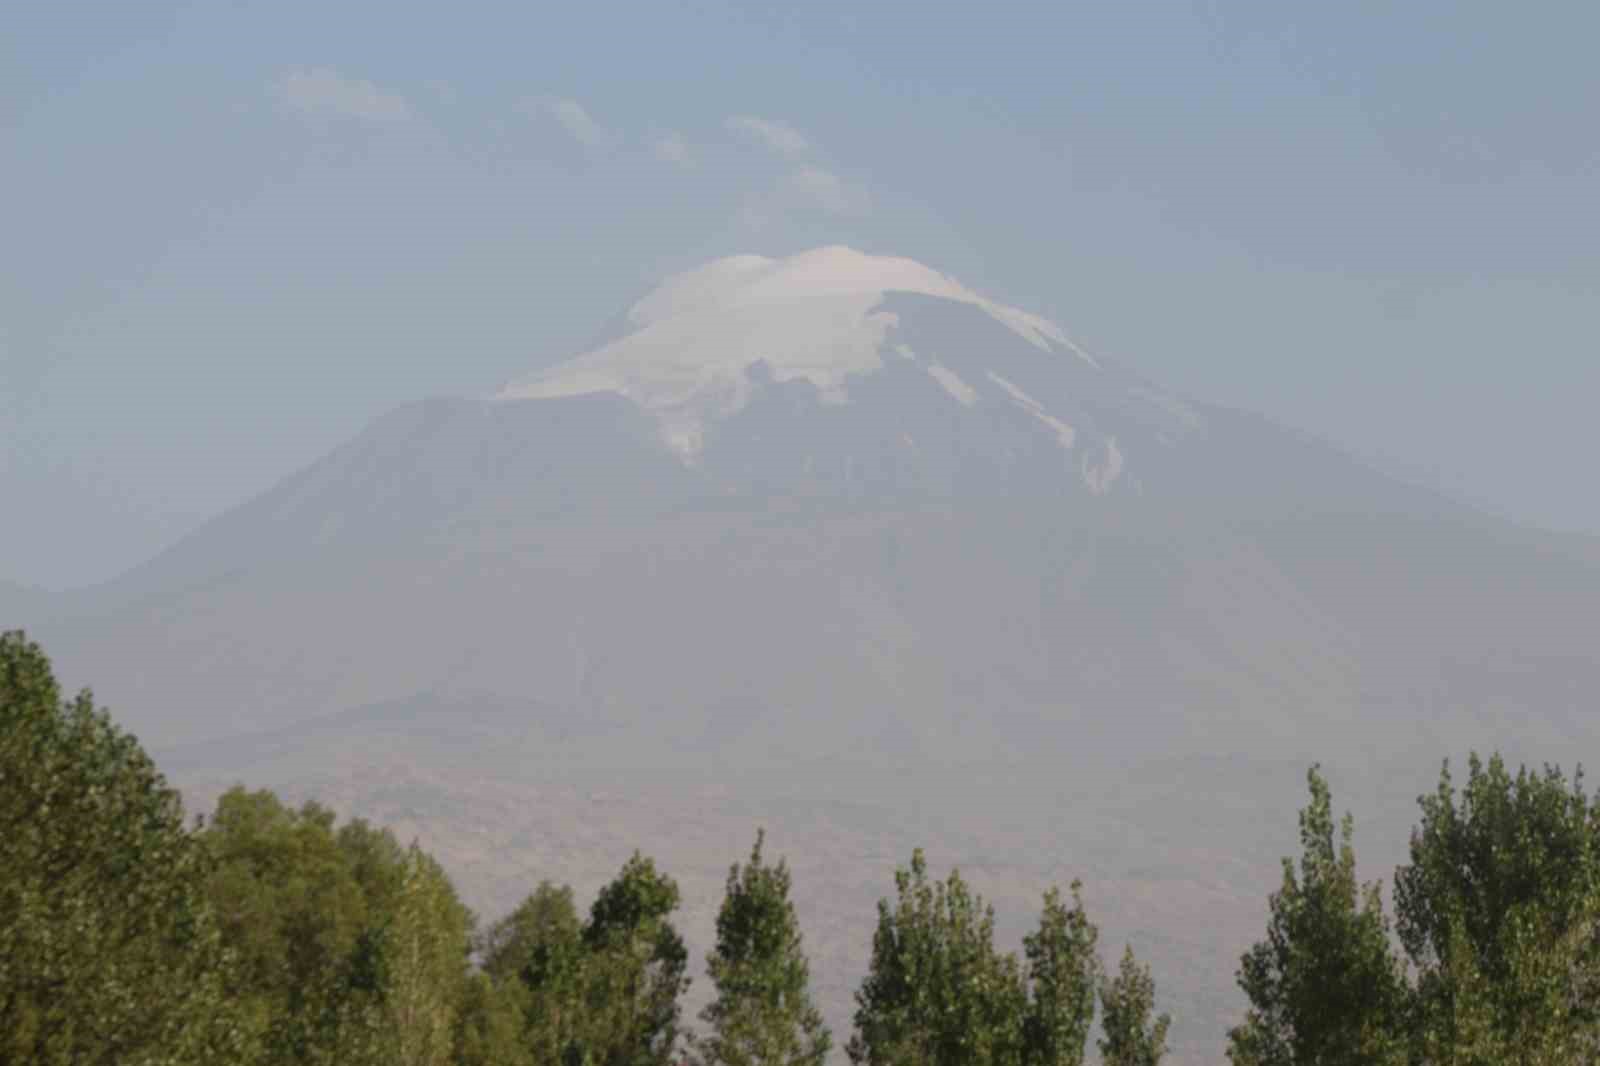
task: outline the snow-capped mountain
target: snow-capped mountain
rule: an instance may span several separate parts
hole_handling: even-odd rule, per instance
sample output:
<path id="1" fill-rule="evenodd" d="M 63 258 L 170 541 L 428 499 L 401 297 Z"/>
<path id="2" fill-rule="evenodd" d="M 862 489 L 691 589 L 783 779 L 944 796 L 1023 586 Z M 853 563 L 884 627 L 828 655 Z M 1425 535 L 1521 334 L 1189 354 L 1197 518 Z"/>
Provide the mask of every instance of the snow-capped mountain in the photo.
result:
<path id="1" fill-rule="evenodd" d="M 909 259 L 871 256 L 843 247 L 827 247 L 780 260 L 751 256 L 729 257 L 667 280 L 626 312 L 623 334 L 587 354 L 508 384 L 495 398 L 507 403 L 602 393 L 624 396 L 657 420 L 662 440 L 690 465 L 702 463 L 726 437 L 741 438 L 723 427 L 774 391 L 825 408 L 870 406 L 886 440 L 908 450 L 920 446 L 909 430 L 919 408 L 930 408 L 935 388 L 947 415 L 1010 430 L 1013 445 L 1022 446 L 1031 431 L 1061 453 L 1059 464 L 1095 494 L 1110 492 L 1123 476 L 1125 457 L 1116 433 L 1139 426 L 1169 444 L 1201 426 L 1201 416 L 1181 402 L 1104 367 L 1049 320 L 984 298 L 944 275 Z M 853 413 L 821 418 L 830 433 L 845 424 L 868 430 Z M 790 456 L 814 464 L 815 454 Z"/>
<path id="2" fill-rule="evenodd" d="M 1128 722 L 1107 707 L 1168 716 L 1179 735 L 1309 735 L 1326 727 L 1325 709 L 1461 701 L 1486 709 L 1528 697 L 1499 671 L 1463 687 L 1438 683 L 1444 658 L 1461 677 L 1470 647 L 1501 657 L 1527 645 L 1600 673 L 1573 643 L 1595 575 L 1547 582 L 1536 567 L 1481 604 L 1478 593 L 1537 538 L 1376 474 L 1317 443 L 1240 413 L 1190 403 L 1074 345 L 1058 324 L 982 296 L 924 265 L 833 247 L 781 259 L 733 256 L 667 280 L 623 314 L 611 340 L 478 399 L 431 399 L 391 412 L 345 446 L 82 601 L 64 641 L 159 741 L 177 743 L 453 690 L 537 710 L 528 721 L 553 736 L 663 734 L 693 750 L 721 716 L 734 716 L 740 742 L 829 753 L 865 743 L 913 752 L 952 744 L 952 723 L 973 700 L 987 704 L 997 751 L 1020 741 L 998 723 L 1028 721 L 1023 747 L 1070 725 L 1119 732 Z M 1523 619 L 1503 640 L 1498 625 L 1521 605 Z"/>
<path id="3" fill-rule="evenodd" d="M 513 381 L 491 397 L 423 400 L 385 415 L 343 446 L 119 580 L 52 605 L 0 589 L 0 628 L 26 624 L 43 638 L 69 684 L 87 682 L 185 779 L 293 785 L 420 833 L 491 914 L 542 875 L 597 880 L 614 866 L 611 850 L 592 863 L 599 793 L 609 850 L 646 846 L 713 896 L 732 851 L 706 843 L 706 810 L 756 811 L 814 883 L 821 977 L 840 1025 L 888 866 L 880 842 L 916 843 L 1018 890 L 1024 914 L 1046 878 L 1083 875 L 1109 930 L 1136 930 L 1201 1046 L 1217 1046 L 1233 959 L 1257 925 L 1278 848 L 1292 845 L 1292 817 L 1264 836 L 1256 812 L 1291 810 L 1304 764 L 1394 770 L 1407 803 L 1445 756 L 1475 745 L 1566 763 L 1600 739 L 1591 708 L 1600 673 L 1591 635 L 1600 610 L 1600 549 L 1593 540 L 1524 530 L 1383 477 L 1322 444 L 1249 415 L 1187 401 L 1074 344 L 1056 323 L 980 295 L 920 263 L 827 247 L 786 259 L 734 256 L 668 280 L 633 306 L 595 349 Z M 1187 908 L 1139 907 L 1200 892 L 1218 910 L 1198 928 Z M 590 862 L 575 874 L 538 863 Z"/>

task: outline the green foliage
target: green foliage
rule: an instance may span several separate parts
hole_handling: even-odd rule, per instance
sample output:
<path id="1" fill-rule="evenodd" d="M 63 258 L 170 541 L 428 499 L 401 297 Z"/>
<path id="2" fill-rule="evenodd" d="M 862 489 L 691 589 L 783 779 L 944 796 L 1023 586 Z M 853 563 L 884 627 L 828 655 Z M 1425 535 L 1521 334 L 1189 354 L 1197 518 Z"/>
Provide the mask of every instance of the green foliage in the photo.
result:
<path id="1" fill-rule="evenodd" d="M 545 881 L 511 913 L 491 926 L 478 943 L 483 973 L 492 981 L 495 994 L 493 1009 L 514 1011 L 518 1044 L 528 1061 L 552 1063 L 581 1057 L 593 1043 L 585 1001 L 586 991 L 587 952 L 571 889 Z"/>
<path id="2" fill-rule="evenodd" d="M 252 1028 L 226 993 L 232 967 L 202 890 L 208 874 L 207 856 L 184 826 L 181 804 L 134 738 L 118 730 L 86 691 L 64 704 L 46 655 L 20 633 L 0 634 L 0 1061 L 45 1064 L 173 1064 L 250 1061 L 253 1053 Z"/>
<path id="3" fill-rule="evenodd" d="M 881 901 L 869 972 L 856 995 L 855 1032 L 846 1049 L 853 1063 L 879 1065 L 919 1063 L 929 1066 L 975 1066 L 1020 1062 L 1027 994 L 1015 956 L 999 954 L 993 943 L 994 914 L 955 872 L 943 883 L 929 883 L 923 853 L 915 851 L 909 869 L 896 870 L 897 904 Z"/>
<path id="4" fill-rule="evenodd" d="M 1103 980 L 1100 989 L 1103 1036 L 1099 1043 L 1103 1066 L 1158 1066 L 1167 1051 L 1166 1040 L 1171 1018 L 1165 1013 L 1153 1018 L 1155 985 L 1148 968 L 1138 964 L 1130 945 L 1125 949 L 1116 978 Z"/>
<path id="5" fill-rule="evenodd" d="M 525 993 L 518 981 L 498 982 L 484 973 L 470 974 L 463 986 L 454 1029 L 454 1061 L 460 1066 L 507 1066 L 542 1061 L 557 1061 L 554 1056 L 543 1058 L 531 1056 L 524 1040 L 525 1010 Z"/>
<path id="6" fill-rule="evenodd" d="M 220 916 L 224 940 L 236 951 L 243 965 L 232 994 L 266 1032 L 265 1048 L 269 1063 L 436 1063 L 448 1060 L 467 976 L 471 920 L 439 866 L 414 846 L 403 850 L 389 833 L 356 820 L 336 829 L 333 813 L 313 803 L 291 810 L 270 792 L 233 789 L 224 795 L 202 836 L 214 862 L 207 889 Z"/>
<path id="7" fill-rule="evenodd" d="M 269 792 L 228 791 L 209 823 L 188 830 L 179 801 L 134 739 L 118 730 L 87 692 L 64 702 L 45 655 L 18 632 L 0 635 L 0 1063 L 184 1066 L 206 1063 L 325 1066 L 670 1066 L 679 1052 L 687 951 L 671 920 L 680 902 L 677 884 L 636 852 L 580 920 L 570 889 L 546 882 L 474 942 L 471 917 L 436 861 L 360 820 L 343 825 L 316 803 L 291 810 Z M 1285 859 L 1264 939 L 1243 956 L 1237 978 L 1251 1005 L 1227 1048 L 1234 1066 L 1563 1066 L 1600 1060 L 1600 806 L 1554 768 L 1511 775 L 1500 759 L 1473 759 L 1459 794 L 1446 767 L 1411 839 L 1410 862 L 1395 875 L 1396 931 L 1412 971 L 1396 955 L 1377 885 L 1358 883 L 1349 815 L 1336 829 L 1329 788 L 1315 767 L 1308 774 L 1310 802 L 1300 815 L 1301 860 Z M 856 995 L 855 1032 L 846 1050 L 856 1066 L 1081 1066 L 1098 999 L 1103 1009 L 1101 1060 L 1109 1066 L 1155 1066 L 1164 1058 L 1170 1018 L 1155 1014 L 1154 980 L 1128 949 L 1114 978 L 1103 976 L 1078 886 L 1046 894 L 1038 928 L 1024 939 L 1024 961 L 994 948 L 994 913 L 956 874 L 931 883 L 921 851 L 895 875 L 897 899 L 880 901 L 870 969 Z M 767 864 L 760 834 L 747 862 L 731 867 L 708 968 L 717 996 L 700 1014 L 710 1032 L 689 1042 L 701 1066 L 824 1066 L 832 1040 L 814 1003 L 786 863 Z"/>
<path id="8" fill-rule="evenodd" d="M 1418 973 L 1418 1041 L 1425 1061 L 1542 1064 L 1593 1061 L 1600 1047 L 1600 852 L 1595 835 L 1600 812 L 1583 794 L 1581 772 L 1570 784 L 1556 768 L 1510 775 L 1498 755 L 1486 765 L 1473 755 L 1466 787 L 1457 795 L 1446 765 L 1434 795 L 1421 797 L 1422 821 L 1411 837 L 1410 862 L 1396 874 L 1397 929 Z"/>
<path id="9" fill-rule="evenodd" d="M 1046 893 L 1039 929 L 1024 940 L 1031 996 L 1023 1028 L 1025 1062 L 1042 1066 L 1077 1066 L 1081 1064 L 1094 1015 L 1099 964 L 1095 951 L 1099 931 L 1088 921 L 1080 896 L 1081 885 L 1076 881 L 1072 883 L 1073 905 L 1069 910 L 1054 887 Z"/>
<path id="10" fill-rule="evenodd" d="M 1393 953 L 1377 886 L 1357 884 L 1351 819 L 1346 815 L 1336 847 L 1329 788 L 1315 767 L 1308 774 L 1311 803 L 1299 815 L 1303 853 L 1298 874 L 1292 861 L 1284 859 L 1282 888 L 1271 897 L 1267 938 L 1244 955 L 1237 979 L 1252 1004 L 1244 1023 L 1230 1032 L 1229 1059 L 1238 1066 L 1351 1066 L 1402 1062 L 1404 1058 L 1407 998 L 1403 972 Z"/>
<path id="11" fill-rule="evenodd" d="M 472 919 L 470 912 L 460 903 L 446 875 L 438 864 L 414 845 L 406 853 L 398 895 L 381 931 L 384 979 L 379 1009 L 383 1031 L 386 1035 L 383 1061 L 401 1066 L 443 1066 L 451 1056 L 455 1016 L 465 990 Z"/>
<path id="12" fill-rule="evenodd" d="M 570 887 L 558 886 L 544 880 L 516 909 L 490 927 L 480 940 L 478 947 L 483 972 L 500 985 L 518 980 L 530 988 L 546 987 L 572 971 L 580 961 L 583 948 L 581 924 Z"/>
<path id="13" fill-rule="evenodd" d="M 669 919 L 680 903 L 677 882 L 656 870 L 654 863 L 636 852 L 613 880 L 600 891 L 580 936 L 587 953 L 583 969 L 585 1001 L 591 1028 L 584 1042 L 585 1062 L 600 1066 L 642 1066 L 672 1063 L 680 1039 L 680 998 L 688 988 L 686 947 Z"/>
<path id="14" fill-rule="evenodd" d="M 717 996 L 700 1014 L 712 1032 L 698 1043 L 701 1061 L 708 1066 L 823 1066 L 831 1046 L 831 1036 L 810 996 L 809 971 L 796 914 L 790 898 L 791 877 L 785 861 L 771 867 L 762 858 L 764 834 L 759 833 L 747 864 L 732 866 L 716 925 L 718 942 L 707 963 Z"/>
<path id="15" fill-rule="evenodd" d="M 570 889 L 545 882 L 516 909 L 489 929 L 479 944 L 483 970 L 494 992 L 479 1008 L 478 1031 L 486 1032 L 491 1023 L 488 1012 L 512 1012 L 519 1018 L 518 1039 L 524 1061 L 582 1066 L 648 1066 L 672 1062 L 679 1043 L 680 997 L 686 989 L 687 949 L 669 920 L 680 900 L 676 882 L 657 871 L 652 861 L 635 854 L 596 898 L 587 923 L 579 924 Z M 490 1039 L 486 1036 L 473 1038 L 484 1046 Z M 496 1016 L 491 1024 L 501 1026 L 504 1018 Z"/>
<path id="16" fill-rule="evenodd" d="M 273 793 L 235 788 L 223 795 L 202 837 L 214 863 L 206 888 L 220 919 L 224 939 L 239 958 L 242 967 L 232 993 L 266 1031 L 268 1062 L 300 1062 L 326 1034 L 326 1029 L 348 982 L 346 974 L 362 932 L 374 923 L 373 908 L 352 875 L 346 855 L 339 850 L 331 813 L 311 803 L 297 811 L 286 809 Z"/>
<path id="17" fill-rule="evenodd" d="M 355 1005 L 349 1001 L 358 993 L 376 996 L 379 984 L 374 949 L 376 930 L 399 877 L 398 865 L 375 864 L 370 840 L 362 850 L 369 885 L 357 881 L 353 856 L 340 847 L 332 813 L 314 804 L 290 810 L 270 791 L 250 792 L 237 787 L 224 794 L 202 836 L 214 862 L 207 889 L 221 921 L 224 938 L 241 960 L 242 970 L 232 993 L 266 1031 L 267 1062 L 289 1064 L 330 1052 Z"/>

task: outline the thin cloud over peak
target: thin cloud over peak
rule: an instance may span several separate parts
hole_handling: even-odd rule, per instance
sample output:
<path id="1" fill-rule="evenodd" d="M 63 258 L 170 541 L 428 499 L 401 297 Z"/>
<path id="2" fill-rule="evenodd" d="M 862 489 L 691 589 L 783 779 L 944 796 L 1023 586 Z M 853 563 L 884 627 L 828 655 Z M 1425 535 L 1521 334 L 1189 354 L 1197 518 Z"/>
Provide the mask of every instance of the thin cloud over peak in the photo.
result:
<path id="1" fill-rule="evenodd" d="M 724 127 L 731 132 L 753 139 L 774 153 L 790 158 L 798 157 L 808 151 L 810 147 L 807 138 L 792 126 L 782 121 L 751 116 L 732 116 L 725 120 Z"/>
<path id="2" fill-rule="evenodd" d="M 657 159 L 684 169 L 691 169 L 695 164 L 694 155 L 684 137 L 675 131 L 667 131 L 654 138 L 652 149 Z"/>
<path id="3" fill-rule="evenodd" d="M 747 230 L 762 231 L 780 219 L 798 220 L 819 214 L 837 217 L 864 217 L 872 212 L 871 196 L 864 185 L 848 181 L 823 168 L 809 165 L 781 177 L 765 191 L 746 198 L 735 217 L 738 224 Z"/>
<path id="4" fill-rule="evenodd" d="M 870 210 L 870 201 L 865 189 L 846 182 L 830 171 L 814 166 L 807 166 L 783 180 L 782 189 L 788 197 L 831 215 L 864 215 Z"/>
<path id="5" fill-rule="evenodd" d="M 525 100 L 524 108 L 528 113 L 553 119 L 565 129 L 567 133 L 586 147 L 593 148 L 605 147 L 615 143 L 615 136 L 595 120 L 579 102 L 569 98 L 547 95 L 542 95 Z"/>
<path id="6" fill-rule="evenodd" d="M 403 122 L 411 117 L 410 107 L 403 96 L 379 89 L 372 81 L 348 77 L 328 68 L 290 70 L 272 84 L 272 94 L 293 109 L 310 117 L 349 119 L 371 122 Z"/>

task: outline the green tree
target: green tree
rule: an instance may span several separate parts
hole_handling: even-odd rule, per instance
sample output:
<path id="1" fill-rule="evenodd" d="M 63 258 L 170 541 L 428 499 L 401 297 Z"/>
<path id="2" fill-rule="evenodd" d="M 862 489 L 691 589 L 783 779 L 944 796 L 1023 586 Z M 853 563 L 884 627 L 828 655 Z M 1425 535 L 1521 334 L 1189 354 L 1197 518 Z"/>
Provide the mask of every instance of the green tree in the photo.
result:
<path id="1" fill-rule="evenodd" d="M 1407 995 L 1402 968 L 1393 954 L 1377 885 L 1360 886 L 1356 877 L 1352 819 L 1344 817 L 1337 846 L 1329 788 L 1315 766 L 1308 774 L 1311 802 L 1299 815 L 1303 852 L 1298 873 L 1291 859 L 1284 859 L 1282 888 L 1271 897 L 1267 938 L 1244 955 L 1237 980 L 1252 1004 L 1244 1023 L 1230 1032 L 1229 1059 L 1238 1066 L 1352 1066 L 1403 1062 L 1405 1055 Z"/>
<path id="2" fill-rule="evenodd" d="M 234 788 L 222 796 L 202 836 L 213 860 L 207 891 L 221 917 L 222 935 L 243 963 L 230 995 L 264 1028 L 268 1062 L 288 1066 L 309 1063 L 438 1063 L 450 1057 L 466 987 L 472 919 L 438 864 L 414 846 L 402 849 L 391 833 L 358 820 L 337 827 L 332 812 L 314 803 L 288 808 L 272 792 Z"/>
<path id="3" fill-rule="evenodd" d="M 1397 930 L 1418 974 L 1418 1039 L 1428 1062 L 1488 1061 L 1533 1064 L 1593 1061 L 1600 1046 L 1600 844 L 1600 809 L 1583 794 L 1581 770 L 1570 783 L 1556 767 L 1511 775 L 1498 755 L 1485 764 L 1474 754 L 1465 788 L 1457 794 L 1446 764 L 1434 795 L 1421 797 L 1422 820 L 1411 837 L 1410 860 L 1396 875 Z"/>
<path id="4" fill-rule="evenodd" d="M 680 1039 L 680 998 L 688 988 L 686 947 L 669 919 L 680 903 L 677 882 L 657 870 L 652 860 L 635 853 L 613 880 L 598 895 L 580 935 L 586 953 L 582 967 L 584 1037 L 578 1050 L 568 1049 L 566 1058 L 598 1066 L 662 1066 L 673 1061 Z"/>
<path id="5" fill-rule="evenodd" d="M 1130 946 L 1125 949 L 1116 978 L 1105 978 L 1100 986 L 1103 1038 L 1098 1042 L 1104 1066 L 1158 1066 L 1167 1051 L 1166 1040 L 1171 1018 L 1165 1013 L 1153 1018 L 1155 986 L 1148 967 L 1139 964 Z"/>
<path id="6" fill-rule="evenodd" d="M 1020 1063 L 1027 993 L 1015 956 L 997 953 L 993 943 L 994 911 L 970 891 L 957 872 L 940 884 L 928 881 L 925 858 L 919 848 L 913 855 L 910 867 L 896 870 L 897 902 L 881 901 L 869 971 L 856 995 L 855 1032 L 846 1048 L 852 1063 L 885 1066 L 914 1063 L 929 1066 L 979 1066 Z"/>
<path id="7" fill-rule="evenodd" d="M 233 788 L 223 795 L 202 835 L 213 861 L 206 889 L 220 918 L 224 939 L 242 963 L 231 994 L 264 1028 L 270 1063 L 299 1063 L 323 1039 L 345 980 L 342 972 L 372 916 L 368 902 L 336 841 L 333 813 L 310 803 L 296 811 L 285 807 L 273 793 Z"/>
<path id="8" fill-rule="evenodd" d="M 544 882 L 508 915 L 493 924 L 479 940 L 478 950 L 484 975 L 493 982 L 499 1007 L 516 1011 L 518 1041 L 529 1061 L 554 1063 L 585 1054 L 590 1045 L 585 984 L 588 957 L 582 936 L 582 925 L 569 887 Z"/>
<path id="9" fill-rule="evenodd" d="M 404 854 L 390 834 L 357 823 L 336 831 L 334 813 L 312 802 L 291 810 L 269 791 L 248 791 L 239 786 L 224 793 L 202 835 L 213 861 L 206 889 L 219 915 L 224 939 L 243 964 L 231 995 L 265 1028 L 268 1061 L 288 1066 L 322 1055 L 350 1055 L 351 1032 L 340 1036 L 340 1026 L 355 1025 L 382 993 L 377 938 L 401 883 Z"/>
<path id="10" fill-rule="evenodd" d="M 699 1044 L 700 1060 L 708 1066 L 823 1066 L 831 1046 L 831 1036 L 810 996 L 808 963 L 803 951 L 802 936 L 790 896 L 791 874 L 782 859 L 775 867 L 762 861 L 763 833 L 759 833 L 747 864 L 732 866 L 716 924 L 717 944 L 708 961 L 708 972 L 717 996 L 699 1015 L 712 1031 Z"/>
<path id="11" fill-rule="evenodd" d="M 0 634 L 0 1061 L 36 1064 L 173 1064 L 252 1061 L 254 1038 L 249 1022 L 227 995 L 232 964 L 203 891 L 209 871 L 207 855 L 184 824 L 181 804 L 135 739 L 117 728 L 86 691 L 64 703 L 47 656 L 20 632 Z"/>
<path id="12" fill-rule="evenodd" d="M 531 1054 L 524 1038 L 526 993 L 519 981 L 497 982 L 484 972 L 469 975 L 462 989 L 461 1003 L 456 1015 L 454 1029 L 454 1061 L 461 1066 L 520 1066 L 537 1062 L 558 1062 L 559 1056 L 536 1057 Z"/>
<path id="13" fill-rule="evenodd" d="M 381 998 L 381 1022 L 388 1039 L 384 1061 L 399 1066 L 440 1066 L 450 1060 L 456 1017 L 467 982 L 472 915 L 460 902 L 443 868 L 413 844 L 406 854 L 398 896 L 382 930 L 385 978 Z"/>
<path id="14" fill-rule="evenodd" d="M 583 953 L 582 926 L 570 888 L 543 881 L 516 909 L 492 925 L 479 940 L 478 947 L 482 970 L 497 983 L 520 981 L 531 988 L 543 987 L 553 977 L 572 968 Z"/>
<path id="15" fill-rule="evenodd" d="M 1093 1022 L 1099 965 L 1095 950 L 1099 931 L 1087 918 L 1081 899 L 1081 884 L 1072 882 L 1073 907 L 1067 909 L 1057 888 L 1046 892 L 1039 928 L 1025 939 L 1024 946 L 1031 995 L 1023 1027 L 1025 1061 L 1040 1066 L 1077 1066 L 1083 1062 L 1086 1043 Z"/>

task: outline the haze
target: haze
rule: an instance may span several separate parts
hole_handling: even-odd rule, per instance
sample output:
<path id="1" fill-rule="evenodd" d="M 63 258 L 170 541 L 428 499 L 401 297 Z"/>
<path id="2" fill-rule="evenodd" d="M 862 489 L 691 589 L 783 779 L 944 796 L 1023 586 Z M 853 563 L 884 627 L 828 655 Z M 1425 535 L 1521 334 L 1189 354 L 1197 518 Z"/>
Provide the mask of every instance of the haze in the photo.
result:
<path id="1" fill-rule="evenodd" d="M 0 492 L 10 503 L 0 536 L 5 578 L 67 587 L 109 578 L 316 457 L 379 413 L 420 395 L 486 395 L 510 378 L 576 353 L 610 316 L 662 276 L 723 254 L 786 254 L 835 241 L 931 263 L 978 289 L 1058 320 L 1089 348 L 1115 355 L 1190 396 L 1268 413 L 1423 483 L 1539 526 L 1600 530 L 1587 457 L 1600 452 L 1591 399 L 1600 389 L 1596 185 L 1600 81 L 1587 50 L 1600 26 L 1593 4 L 1549 3 L 1534 14 L 1494 4 L 1348 4 L 1317 11 L 1260 3 L 1082 11 L 1037 5 L 581 5 L 556 12 L 507 3 L 462 13 L 414 4 L 67 4 L 31 9 L 0 45 L 0 226 L 7 249 L 0 297 Z"/>

